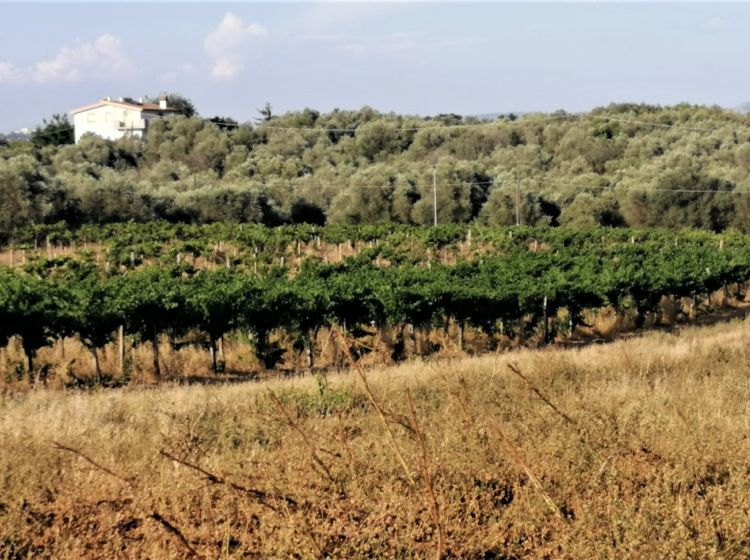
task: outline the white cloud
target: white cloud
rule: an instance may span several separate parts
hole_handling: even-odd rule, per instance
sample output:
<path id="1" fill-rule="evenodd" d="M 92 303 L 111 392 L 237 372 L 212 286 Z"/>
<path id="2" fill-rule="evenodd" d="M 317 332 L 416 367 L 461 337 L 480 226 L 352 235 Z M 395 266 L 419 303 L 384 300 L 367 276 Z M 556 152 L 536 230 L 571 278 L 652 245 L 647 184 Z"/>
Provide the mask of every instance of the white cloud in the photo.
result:
<path id="1" fill-rule="evenodd" d="M 249 40 L 255 37 L 264 37 L 268 35 L 266 28 L 256 23 L 245 24 L 240 17 L 231 12 L 227 12 L 218 27 L 206 37 L 204 44 L 205 51 L 213 61 L 212 76 L 217 79 L 226 80 L 233 79 L 243 70 L 242 55 L 242 50 Z"/>
<path id="2" fill-rule="evenodd" d="M 722 31 L 724 30 L 742 28 L 741 24 L 738 22 L 729 20 L 720 16 L 716 16 L 711 18 L 704 22 L 704 27 L 716 31 Z"/>
<path id="3" fill-rule="evenodd" d="M 78 42 L 72 47 L 63 47 L 54 58 L 38 62 L 29 67 L 19 68 L 8 62 L 0 62 L 0 83 L 13 83 L 17 84 L 34 83 L 43 83 L 77 82 L 87 78 L 99 78 L 103 76 L 107 77 L 127 74 L 132 71 L 132 64 L 122 50 L 122 43 L 119 38 L 111 34 L 102 34 L 92 43 Z"/>
<path id="4" fill-rule="evenodd" d="M 727 27 L 729 22 L 725 19 L 718 16 L 716 16 L 709 19 L 705 22 L 705 26 L 711 28 L 719 29 Z"/>
<path id="5" fill-rule="evenodd" d="M 712 32 L 726 32 L 730 31 L 735 32 L 748 32 L 748 25 L 743 21 L 736 19 L 730 19 L 719 16 L 715 16 L 708 19 L 703 22 L 703 27 Z"/>
<path id="6" fill-rule="evenodd" d="M 230 80 L 237 76 L 242 70 L 243 66 L 238 60 L 232 57 L 221 57 L 215 61 L 211 74 L 214 78 L 221 79 Z"/>
<path id="7" fill-rule="evenodd" d="M 4 62 L 0 62 L 0 83 L 14 83 L 18 81 L 19 77 L 19 72 L 12 64 Z"/>

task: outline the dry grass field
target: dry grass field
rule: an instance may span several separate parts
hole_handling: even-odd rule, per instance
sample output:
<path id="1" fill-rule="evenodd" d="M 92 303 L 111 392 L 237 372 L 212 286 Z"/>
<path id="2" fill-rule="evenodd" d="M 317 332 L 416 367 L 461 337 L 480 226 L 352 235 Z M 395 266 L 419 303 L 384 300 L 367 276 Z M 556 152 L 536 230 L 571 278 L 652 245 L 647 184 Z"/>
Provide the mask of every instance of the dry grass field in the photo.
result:
<path id="1" fill-rule="evenodd" d="M 409 362 L 399 366 L 333 375 L 217 386 L 168 386 L 69 392 L 40 389 L 0 396 L 0 558 L 479 558 L 750 558 L 750 322 L 734 322 L 715 326 L 686 328 L 675 334 L 657 333 L 579 349 L 521 349 L 482 357 Z"/>

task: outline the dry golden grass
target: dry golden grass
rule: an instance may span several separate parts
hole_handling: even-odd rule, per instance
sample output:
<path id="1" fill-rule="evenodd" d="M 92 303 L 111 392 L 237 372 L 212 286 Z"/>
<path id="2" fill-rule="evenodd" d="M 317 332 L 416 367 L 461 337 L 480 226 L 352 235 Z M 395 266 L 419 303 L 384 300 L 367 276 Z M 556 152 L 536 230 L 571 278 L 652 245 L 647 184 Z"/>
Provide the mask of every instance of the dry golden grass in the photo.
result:
<path id="1" fill-rule="evenodd" d="M 302 378 L 220 386 L 168 386 L 97 391 L 92 393 L 39 390 L 3 397 L 0 406 L 0 558 L 251 558 L 320 557 L 343 558 L 749 558 L 750 544 L 750 322 L 684 329 L 678 334 L 659 333 L 581 349 L 520 350 L 477 358 L 441 359 L 366 371 L 367 386 L 357 371 L 324 379 Z"/>

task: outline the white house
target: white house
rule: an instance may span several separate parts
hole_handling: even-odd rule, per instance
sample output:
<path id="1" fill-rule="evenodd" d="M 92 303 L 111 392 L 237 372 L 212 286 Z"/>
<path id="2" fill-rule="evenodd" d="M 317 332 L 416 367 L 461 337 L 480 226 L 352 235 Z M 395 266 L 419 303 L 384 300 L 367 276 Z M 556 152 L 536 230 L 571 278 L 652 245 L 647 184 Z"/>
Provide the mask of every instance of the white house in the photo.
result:
<path id="1" fill-rule="evenodd" d="M 95 103 L 69 111 L 73 117 L 75 132 L 75 141 L 77 144 L 85 133 L 93 133 L 107 139 L 115 140 L 127 136 L 145 137 L 151 120 L 173 114 L 177 109 L 167 107 L 166 97 L 161 96 L 158 104 L 144 102 L 142 98 L 137 101 L 130 98 L 122 98 L 115 99 L 107 97 Z"/>

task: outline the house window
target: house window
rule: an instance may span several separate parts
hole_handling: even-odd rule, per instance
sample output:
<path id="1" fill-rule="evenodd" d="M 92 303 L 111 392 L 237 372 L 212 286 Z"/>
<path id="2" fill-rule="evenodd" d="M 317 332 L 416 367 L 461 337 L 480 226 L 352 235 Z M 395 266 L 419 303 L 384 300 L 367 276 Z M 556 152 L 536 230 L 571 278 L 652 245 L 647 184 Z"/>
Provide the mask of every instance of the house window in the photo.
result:
<path id="1" fill-rule="evenodd" d="M 96 123 L 96 114 L 92 112 L 87 115 L 87 121 L 90 123 Z"/>

